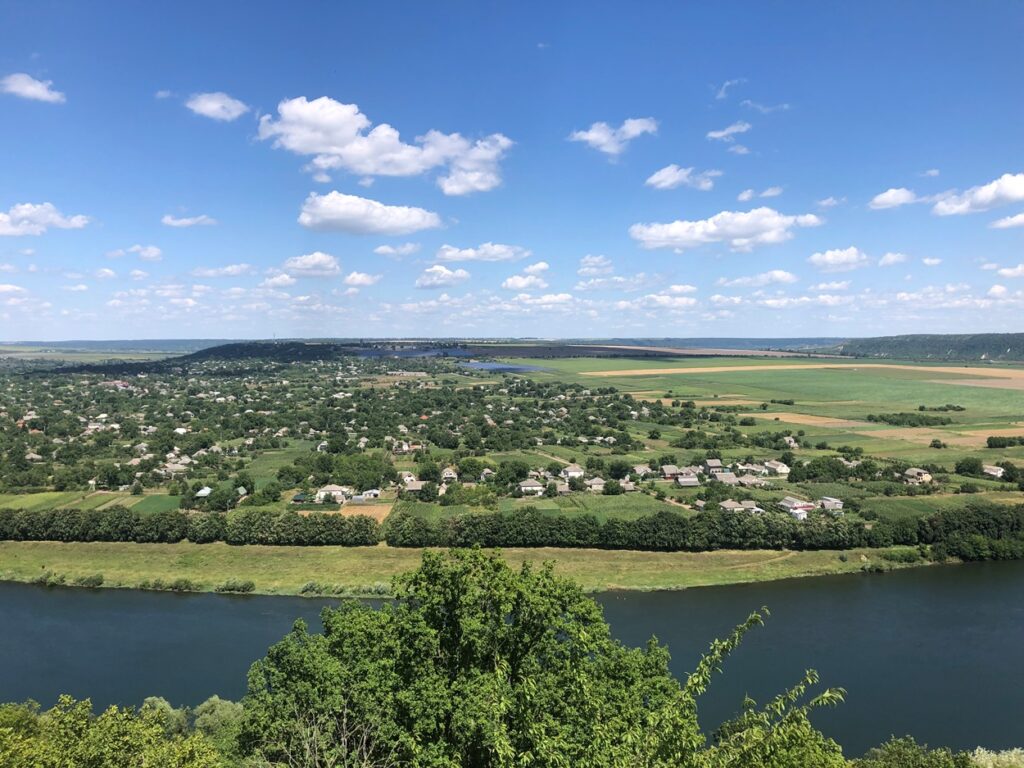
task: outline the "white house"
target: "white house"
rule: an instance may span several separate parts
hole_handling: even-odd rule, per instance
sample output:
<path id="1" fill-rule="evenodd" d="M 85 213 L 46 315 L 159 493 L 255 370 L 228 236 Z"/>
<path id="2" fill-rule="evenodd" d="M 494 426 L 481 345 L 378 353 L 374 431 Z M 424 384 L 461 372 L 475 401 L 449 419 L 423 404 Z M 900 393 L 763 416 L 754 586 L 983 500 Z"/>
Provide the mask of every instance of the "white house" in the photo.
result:
<path id="1" fill-rule="evenodd" d="M 914 467 L 910 467 L 904 473 L 904 481 L 908 484 L 912 485 L 927 484 L 933 481 L 932 475 L 925 469 Z"/>
<path id="2" fill-rule="evenodd" d="M 808 513 L 816 507 L 813 503 L 790 496 L 787 496 L 777 503 L 779 507 L 793 516 L 796 520 L 806 520 Z"/>
<path id="3" fill-rule="evenodd" d="M 600 477 L 595 477 L 586 481 L 585 484 L 588 490 L 592 492 L 599 493 L 603 492 L 605 485 L 605 480 Z"/>
<path id="4" fill-rule="evenodd" d="M 790 468 L 783 462 L 775 460 L 765 462 L 764 466 L 770 474 L 787 478 L 790 473 Z"/>
<path id="5" fill-rule="evenodd" d="M 844 502 L 840 499 L 833 497 L 824 496 L 818 500 L 818 507 L 826 511 L 842 511 L 844 507 Z"/>
<path id="6" fill-rule="evenodd" d="M 450 466 L 445 468 L 441 472 L 441 480 L 444 482 L 454 482 L 458 480 L 458 475 L 457 470 L 453 467 Z"/>
<path id="7" fill-rule="evenodd" d="M 562 468 L 560 472 L 561 477 L 567 480 L 584 477 L 585 471 L 579 464 L 570 464 Z"/>
<path id="8" fill-rule="evenodd" d="M 208 486 L 204 486 L 195 493 L 195 498 L 205 498 L 209 496 L 212 492 L 212 488 Z"/>
<path id="9" fill-rule="evenodd" d="M 1002 467 L 990 465 L 983 465 L 983 473 L 996 479 L 1002 479 L 1005 474 L 1005 469 Z"/>
<path id="10" fill-rule="evenodd" d="M 538 496 L 544 493 L 545 486 L 536 480 L 532 479 L 528 479 L 519 483 L 518 487 L 521 493 L 525 496 Z"/>
<path id="11" fill-rule="evenodd" d="M 317 503 L 342 503 L 346 500 L 347 491 L 351 491 L 351 489 L 338 485 L 329 484 L 322 487 L 316 492 L 315 499 Z"/>

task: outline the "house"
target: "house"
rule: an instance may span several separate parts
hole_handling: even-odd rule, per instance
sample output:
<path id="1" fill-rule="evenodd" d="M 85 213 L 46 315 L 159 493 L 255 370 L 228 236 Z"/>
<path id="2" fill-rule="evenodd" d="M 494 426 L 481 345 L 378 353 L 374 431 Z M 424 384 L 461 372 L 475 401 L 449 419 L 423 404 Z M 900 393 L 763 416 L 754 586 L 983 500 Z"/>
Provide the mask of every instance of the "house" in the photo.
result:
<path id="1" fill-rule="evenodd" d="M 671 464 L 665 464 L 660 468 L 663 479 L 674 479 L 680 474 L 680 470 L 678 466 Z"/>
<path id="2" fill-rule="evenodd" d="M 701 468 L 703 473 L 709 476 L 716 475 L 727 471 L 720 459 L 709 458 L 704 461 Z"/>
<path id="3" fill-rule="evenodd" d="M 634 476 L 641 479 L 651 473 L 652 471 L 648 465 L 633 465 L 632 472 Z"/>
<path id="4" fill-rule="evenodd" d="M 906 469 L 903 476 L 904 480 L 907 484 L 914 485 L 927 484 L 933 481 L 932 475 L 925 469 L 914 467 Z"/>
<path id="5" fill-rule="evenodd" d="M 636 492 L 638 489 L 635 483 L 627 480 L 620 481 L 620 485 L 622 490 L 627 493 Z"/>
<path id="6" fill-rule="evenodd" d="M 492 478 L 495 474 L 494 470 L 490 469 L 489 467 L 485 467 L 482 471 L 480 477 L 480 482 L 486 482 Z"/>
<path id="7" fill-rule="evenodd" d="M 212 489 L 208 486 L 204 486 L 194 494 L 195 498 L 207 498 L 212 493 Z"/>
<path id="8" fill-rule="evenodd" d="M 738 477 L 738 484 L 744 487 L 763 487 L 766 483 L 762 477 L 747 473 Z"/>
<path id="9" fill-rule="evenodd" d="M 445 468 L 441 471 L 441 480 L 444 482 L 456 482 L 458 479 L 458 471 L 453 467 L 450 466 Z"/>
<path id="10" fill-rule="evenodd" d="M 758 506 L 757 502 L 753 500 L 745 500 L 738 502 L 732 499 L 728 499 L 719 503 L 719 507 L 724 511 L 745 511 L 751 514 L 763 514 L 765 510 Z"/>
<path id="11" fill-rule="evenodd" d="M 989 465 L 983 465 L 983 473 L 996 479 L 1003 479 L 1006 470 L 1002 467 Z"/>
<path id="12" fill-rule="evenodd" d="M 820 509 L 827 511 L 842 511 L 845 503 L 840 499 L 833 497 L 824 496 L 818 500 L 817 504 Z"/>
<path id="13" fill-rule="evenodd" d="M 392 448 L 392 452 L 396 455 L 404 455 L 410 453 L 410 446 L 408 442 L 404 441 L 394 441 Z"/>
<path id="14" fill-rule="evenodd" d="M 519 491 L 525 496 L 538 496 L 544 493 L 546 487 L 535 479 L 528 479 L 519 483 L 518 486 Z"/>
<path id="15" fill-rule="evenodd" d="M 764 466 L 768 470 L 769 474 L 782 477 L 787 477 L 790 473 L 790 468 L 783 462 L 775 460 L 765 462 Z"/>
<path id="16" fill-rule="evenodd" d="M 559 495 L 567 495 L 571 493 L 571 489 L 568 483 L 564 482 L 556 483 L 556 490 Z"/>
<path id="17" fill-rule="evenodd" d="M 784 437 L 784 441 L 788 448 L 792 449 L 796 449 L 800 447 L 799 441 L 791 436 Z"/>
<path id="18" fill-rule="evenodd" d="M 418 493 L 422 491 L 427 481 L 424 481 L 412 479 L 405 482 L 404 485 L 404 490 L 411 493 Z"/>
<path id="19" fill-rule="evenodd" d="M 342 486 L 332 484 L 323 486 L 316 492 L 315 501 L 318 503 L 343 503 L 346 498 L 346 491 L 352 489 L 347 489 Z"/>
<path id="20" fill-rule="evenodd" d="M 747 475 L 762 476 L 768 475 L 768 470 L 764 464 L 752 463 L 738 463 L 736 466 L 739 471 Z"/>
<path id="21" fill-rule="evenodd" d="M 696 474 L 687 472 L 685 473 L 680 473 L 675 476 L 675 484 L 680 487 L 698 487 L 700 483 Z"/>
<path id="22" fill-rule="evenodd" d="M 240 486 L 235 489 L 235 491 L 239 498 L 243 498 L 249 495 L 249 490 L 244 486 Z"/>
<path id="23" fill-rule="evenodd" d="M 35 463 L 43 461 L 43 457 L 37 453 L 31 452 L 25 453 L 25 459 L 26 461 Z"/>
<path id="24" fill-rule="evenodd" d="M 735 474 L 727 471 L 710 474 L 710 480 L 732 486 L 736 486 L 739 484 L 739 480 Z"/>
<path id="25" fill-rule="evenodd" d="M 589 491 L 596 493 L 602 493 L 605 486 L 605 480 L 600 477 L 595 477 L 585 481 L 585 485 Z"/>
<path id="26" fill-rule="evenodd" d="M 786 496 L 782 500 L 778 502 L 778 506 L 798 520 L 806 520 L 808 513 L 816 507 L 813 503 L 790 496 Z"/>
<path id="27" fill-rule="evenodd" d="M 329 444 L 326 440 L 320 442 L 316 447 L 316 451 L 321 453 L 328 451 Z"/>
<path id="28" fill-rule="evenodd" d="M 575 464 L 570 464 L 564 467 L 560 472 L 561 477 L 566 480 L 570 480 L 576 478 L 580 478 L 584 477 L 585 471 L 580 465 L 573 463 Z"/>

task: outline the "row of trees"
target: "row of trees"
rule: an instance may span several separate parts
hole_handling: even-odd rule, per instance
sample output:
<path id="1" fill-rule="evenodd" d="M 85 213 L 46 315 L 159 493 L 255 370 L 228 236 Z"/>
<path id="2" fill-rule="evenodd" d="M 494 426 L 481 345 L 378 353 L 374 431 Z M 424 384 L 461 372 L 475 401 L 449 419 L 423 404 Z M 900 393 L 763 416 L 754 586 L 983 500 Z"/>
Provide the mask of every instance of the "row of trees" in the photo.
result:
<path id="1" fill-rule="evenodd" d="M 370 517 L 240 508 L 229 513 L 186 513 L 176 510 L 148 514 L 121 507 L 104 510 L 53 510 L 44 512 L 0 509 L 0 540 L 110 541 L 156 543 L 223 541 L 230 544 L 372 546 L 383 540 L 395 547 L 449 546 L 598 548 L 655 551 L 712 551 L 722 549 L 778 549 L 811 550 L 926 545 L 938 560 L 950 556 L 968 560 L 1024 558 L 1024 506 L 1010 507 L 982 502 L 916 519 L 879 520 L 872 524 L 820 515 L 801 523 L 782 513 L 755 514 L 711 510 L 689 517 L 666 511 L 634 520 L 611 519 L 601 523 L 595 516 L 548 515 L 530 506 L 511 513 L 463 514 L 435 521 L 400 510 L 390 516 L 383 528 Z"/>
<path id="2" fill-rule="evenodd" d="M 0 540 L 33 541 L 98 541 L 152 543 L 174 543 L 187 540 L 196 543 L 224 542 L 236 545 L 250 544 L 311 546 L 316 545 L 364 546 L 376 545 L 381 539 L 380 525 L 370 517 L 319 513 L 300 514 L 292 511 L 278 512 L 269 510 L 240 508 L 230 513 L 186 513 L 176 510 L 146 514 L 122 506 L 103 510 L 63 510 L 37 511 L 0 509 Z"/>

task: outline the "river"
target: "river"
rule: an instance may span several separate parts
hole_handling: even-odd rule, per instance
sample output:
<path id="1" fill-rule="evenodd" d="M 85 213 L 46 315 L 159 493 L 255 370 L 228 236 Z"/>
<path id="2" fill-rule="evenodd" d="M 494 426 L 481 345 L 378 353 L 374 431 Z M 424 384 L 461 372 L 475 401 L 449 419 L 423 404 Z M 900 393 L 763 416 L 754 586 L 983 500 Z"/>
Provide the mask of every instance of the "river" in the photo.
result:
<path id="1" fill-rule="evenodd" d="M 798 680 L 805 668 L 817 668 L 824 684 L 846 687 L 847 703 L 814 716 L 814 722 L 853 756 L 893 735 L 912 734 L 921 741 L 960 748 L 1024 746 L 1024 562 L 913 569 L 881 575 L 824 577 L 660 593 L 606 593 L 598 596 L 615 635 L 628 644 L 640 645 L 653 633 L 673 651 L 673 671 L 683 677 L 712 638 L 723 635 L 754 609 L 766 604 L 773 613 L 766 626 L 751 632 L 702 703 L 703 725 L 709 729 L 735 711 L 746 692 L 760 702 Z M 331 601 L 284 597 L 243 597 L 59 588 L 4 583 L 0 585 L 0 701 L 34 699 L 49 707 L 60 692 L 91 698 L 98 707 L 113 703 L 137 704 L 147 695 L 161 695 L 176 705 L 195 704 L 212 694 L 237 699 L 244 693 L 246 669 L 300 617 L 317 627 L 319 610 Z"/>

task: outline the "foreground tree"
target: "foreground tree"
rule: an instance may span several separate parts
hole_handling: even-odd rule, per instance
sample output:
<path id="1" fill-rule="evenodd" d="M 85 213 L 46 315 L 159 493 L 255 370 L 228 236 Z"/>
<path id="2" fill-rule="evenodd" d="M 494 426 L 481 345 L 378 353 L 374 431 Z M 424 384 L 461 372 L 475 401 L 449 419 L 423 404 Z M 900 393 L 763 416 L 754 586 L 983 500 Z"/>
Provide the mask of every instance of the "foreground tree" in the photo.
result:
<path id="1" fill-rule="evenodd" d="M 396 600 L 377 610 L 354 602 L 323 611 L 324 634 L 310 634 L 302 622 L 251 669 L 239 742 L 242 753 L 270 765 L 319 766 L 545 766 L 756 767 L 843 766 L 840 749 L 811 727 L 807 715 L 812 707 L 839 702 L 841 692 L 829 690 L 807 701 L 807 689 L 817 681 L 813 674 L 760 710 L 750 701 L 736 720 L 723 725 L 710 744 L 697 725 L 697 699 L 746 631 L 762 621 L 757 613 L 725 640 L 717 641 L 683 686 L 668 671 L 669 652 L 652 640 L 644 649 L 628 649 L 612 638 L 599 607 L 573 583 L 555 576 L 550 566 L 512 571 L 498 555 L 462 550 L 446 554 L 426 553 L 420 568 L 396 581 Z"/>
<path id="2" fill-rule="evenodd" d="M 112 707 L 94 717 L 89 700 L 77 701 L 63 695 L 53 709 L 40 713 L 32 705 L 4 705 L 0 710 L 0 768 L 123 768 L 140 766 L 148 768 L 219 768 L 225 764 L 213 746 L 200 734 L 185 735 L 168 733 L 168 713 L 160 706 L 145 706 L 137 713 L 130 709 Z"/>

